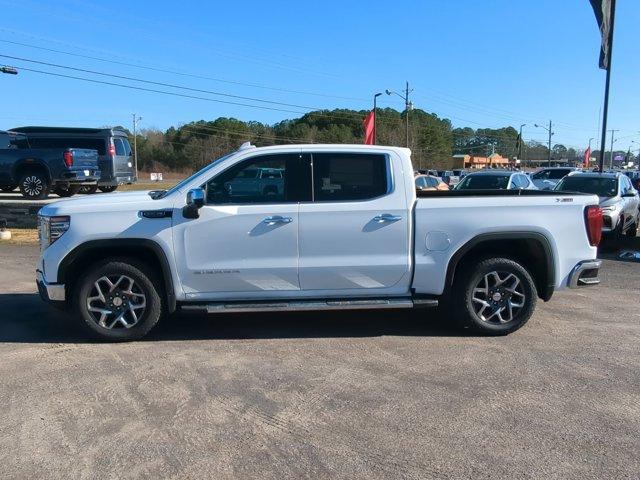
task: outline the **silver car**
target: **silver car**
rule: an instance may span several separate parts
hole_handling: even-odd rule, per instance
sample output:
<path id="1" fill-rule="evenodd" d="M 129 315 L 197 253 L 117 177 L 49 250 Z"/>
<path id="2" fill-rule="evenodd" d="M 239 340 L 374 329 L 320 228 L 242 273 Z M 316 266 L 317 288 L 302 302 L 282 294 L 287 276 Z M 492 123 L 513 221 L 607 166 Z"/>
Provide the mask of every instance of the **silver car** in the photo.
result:
<path id="1" fill-rule="evenodd" d="M 531 179 L 536 187 L 541 190 L 552 190 L 560 180 L 570 173 L 577 171 L 577 169 L 572 167 L 551 167 L 547 168 L 544 168 L 531 174 Z"/>
<path id="2" fill-rule="evenodd" d="M 640 201 L 638 192 L 633 186 L 629 178 L 623 174 L 619 173 L 574 172 L 563 178 L 556 186 L 554 190 L 558 190 L 594 194 L 598 195 L 600 200 L 599 204 L 603 210 L 603 232 L 611 234 L 618 238 L 624 234 L 632 237 L 636 237 L 640 216 L 639 209 Z"/>
<path id="3" fill-rule="evenodd" d="M 512 171 L 487 169 L 467 174 L 455 187 L 456 190 L 485 190 L 508 189 L 522 190 L 527 189 L 536 189 L 536 187 L 527 175 L 521 172 L 516 172 Z"/>

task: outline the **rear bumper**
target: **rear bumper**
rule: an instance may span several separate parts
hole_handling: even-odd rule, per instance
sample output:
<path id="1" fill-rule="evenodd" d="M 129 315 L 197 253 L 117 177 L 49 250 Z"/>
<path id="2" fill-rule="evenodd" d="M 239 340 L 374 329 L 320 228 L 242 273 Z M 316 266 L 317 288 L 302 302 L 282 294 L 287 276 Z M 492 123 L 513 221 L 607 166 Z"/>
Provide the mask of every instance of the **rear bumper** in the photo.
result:
<path id="1" fill-rule="evenodd" d="M 49 303 L 53 303 L 58 304 L 65 303 L 66 299 L 65 284 L 57 284 L 47 283 L 44 278 L 44 276 L 40 270 L 36 270 L 36 283 L 41 299 Z"/>
<path id="2" fill-rule="evenodd" d="M 54 181 L 54 183 L 83 184 L 95 184 L 100 178 L 101 174 L 100 170 L 93 168 L 79 168 L 77 169 L 69 170 L 62 173 L 57 181 Z"/>
<path id="3" fill-rule="evenodd" d="M 110 176 L 108 177 L 102 176 L 98 182 L 98 186 L 116 186 L 126 184 L 136 183 L 138 179 L 133 173 L 131 174 L 119 174 L 115 176 Z"/>
<path id="4" fill-rule="evenodd" d="M 596 285 L 600 283 L 599 275 L 599 271 L 602 262 L 599 260 L 590 260 L 586 261 L 582 261 L 575 266 L 569 276 L 568 281 L 568 288 L 577 288 Z"/>

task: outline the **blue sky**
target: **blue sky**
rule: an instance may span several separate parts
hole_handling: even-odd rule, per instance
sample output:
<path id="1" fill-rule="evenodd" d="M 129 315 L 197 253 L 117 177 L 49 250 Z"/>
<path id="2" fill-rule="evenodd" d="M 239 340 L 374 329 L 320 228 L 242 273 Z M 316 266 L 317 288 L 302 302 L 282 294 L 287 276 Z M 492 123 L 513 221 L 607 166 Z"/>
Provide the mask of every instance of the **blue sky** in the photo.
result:
<path id="1" fill-rule="evenodd" d="M 184 91 L 75 72 L 0 57 L 0 63 L 253 105 L 249 107 L 176 97 L 48 76 L 23 70 L 18 76 L 0 75 L 0 129 L 27 124 L 93 126 L 112 124 L 130 125 L 133 111 L 144 117 L 140 126 L 161 128 L 221 116 L 272 123 L 312 108 L 370 108 L 372 93 L 389 89 L 400 90 L 409 79 L 415 106 L 451 119 L 454 126 L 497 127 L 526 123 L 525 138 L 545 141 L 546 133 L 532 124 L 555 121 L 554 142 L 583 148 L 590 137 L 598 137 L 598 113 L 602 103 L 605 72 L 597 68 L 599 34 L 588 0 L 491 0 L 363 2 L 326 0 L 322 2 L 282 1 L 203 2 L 59 0 L 55 2 L 30 0 L 0 0 L 0 54 L 298 106 L 292 107 Z M 616 149 L 639 148 L 640 114 L 640 1 L 618 0 L 609 125 L 618 130 Z M 384 96 L 379 105 L 403 108 L 400 98 Z M 157 70 L 167 70 L 184 73 L 178 75 Z"/>

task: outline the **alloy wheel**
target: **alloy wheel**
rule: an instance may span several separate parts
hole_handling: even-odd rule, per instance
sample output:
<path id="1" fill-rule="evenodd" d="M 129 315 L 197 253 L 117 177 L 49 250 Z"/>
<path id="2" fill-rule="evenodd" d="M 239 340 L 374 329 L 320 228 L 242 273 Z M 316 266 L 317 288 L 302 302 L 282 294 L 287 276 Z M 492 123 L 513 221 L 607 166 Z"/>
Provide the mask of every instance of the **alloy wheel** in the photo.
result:
<path id="1" fill-rule="evenodd" d="M 30 175 L 25 177 L 22 185 L 25 193 L 30 196 L 37 196 L 41 195 L 44 189 L 44 185 L 41 179 L 34 175 Z"/>
<path id="2" fill-rule="evenodd" d="M 124 275 L 110 275 L 101 277 L 95 281 L 92 289 L 86 301 L 87 309 L 93 320 L 100 326 L 107 329 L 118 329 L 123 328 L 128 329 L 136 325 L 142 317 L 146 309 L 146 295 L 140 287 L 131 277 Z"/>
<path id="3" fill-rule="evenodd" d="M 523 284 L 519 277 L 513 273 L 505 272 L 491 271 L 483 276 L 474 287 L 472 295 L 472 303 L 474 314 L 482 321 L 491 324 L 503 324 L 512 321 L 521 309 L 525 306 L 526 298 Z"/>

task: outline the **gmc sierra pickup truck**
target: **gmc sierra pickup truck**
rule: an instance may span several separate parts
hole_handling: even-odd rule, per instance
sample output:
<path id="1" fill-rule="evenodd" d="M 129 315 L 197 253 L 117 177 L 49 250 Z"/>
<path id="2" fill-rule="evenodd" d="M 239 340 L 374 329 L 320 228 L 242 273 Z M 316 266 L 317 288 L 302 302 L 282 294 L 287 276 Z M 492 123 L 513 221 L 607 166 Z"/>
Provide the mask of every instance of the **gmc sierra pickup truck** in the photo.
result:
<path id="1" fill-rule="evenodd" d="M 538 299 L 549 300 L 556 289 L 597 285 L 600 263 L 596 258 L 603 220 L 597 196 L 531 190 L 416 192 L 409 149 L 392 147 L 353 145 L 289 145 L 258 148 L 245 144 L 237 151 L 219 159 L 167 191 L 119 193 L 59 201 L 46 206 L 39 212 L 41 256 L 37 270 L 37 283 L 42 298 L 61 308 L 69 307 L 89 332 L 107 340 L 130 340 L 142 337 L 164 316 L 178 309 L 213 313 L 264 311 L 442 307 L 465 326 L 486 334 L 505 334 L 520 328 L 531 317 Z M 275 188 L 236 188 L 241 179 L 256 178 L 256 172 L 279 172 L 268 180 Z"/>
<path id="2" fill-rule="evenodd" d="M 0 131 L 0 189 L 4 191 L 13 191 L 17 186 L 25 198 L 33 200 L 45 199 L 51 191 L 62 197 L 69 197 L 78 192 L 82 186 L 95 185 L 100 177 L 100 171 L 98 167 L 98 155 L 96 150 L 76 148 L 32 148 L 26 135 L 11 131 Z"/>

